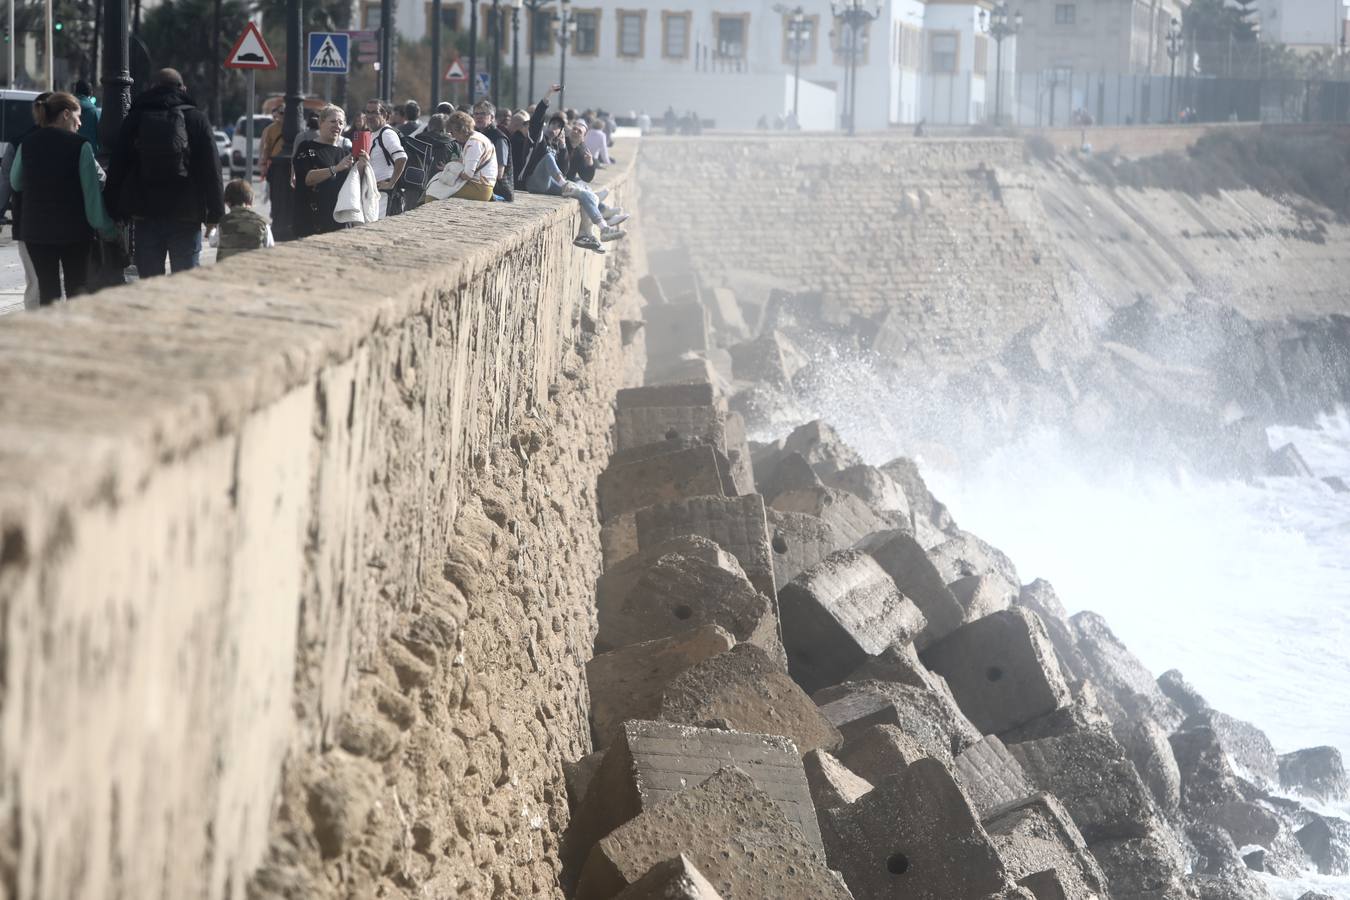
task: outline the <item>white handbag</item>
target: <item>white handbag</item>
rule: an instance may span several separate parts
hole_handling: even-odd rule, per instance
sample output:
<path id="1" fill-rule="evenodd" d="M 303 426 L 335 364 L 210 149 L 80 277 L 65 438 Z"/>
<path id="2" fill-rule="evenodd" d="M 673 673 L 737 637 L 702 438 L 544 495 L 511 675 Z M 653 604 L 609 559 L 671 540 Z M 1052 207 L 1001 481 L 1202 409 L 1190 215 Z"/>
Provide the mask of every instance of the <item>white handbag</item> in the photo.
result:
<path id="1" fill-rule="evenodd" d="M 379 195 L 373 174 L 367 167 L 357 165 L 350 169 L 342 186 L 334 211 L 334 221 L 344 224 L 359 224 L 377 221 L 379 217 Z"/>
<path id="2" fill-rule="evenodd" d="M 430 180 L 426 188 L 426 196 L 435 200 L 443 200 L 452 196 L 464 185 L 463 173 L 464 167 L 461 161 L 456 160 L 450 162 Z"/>

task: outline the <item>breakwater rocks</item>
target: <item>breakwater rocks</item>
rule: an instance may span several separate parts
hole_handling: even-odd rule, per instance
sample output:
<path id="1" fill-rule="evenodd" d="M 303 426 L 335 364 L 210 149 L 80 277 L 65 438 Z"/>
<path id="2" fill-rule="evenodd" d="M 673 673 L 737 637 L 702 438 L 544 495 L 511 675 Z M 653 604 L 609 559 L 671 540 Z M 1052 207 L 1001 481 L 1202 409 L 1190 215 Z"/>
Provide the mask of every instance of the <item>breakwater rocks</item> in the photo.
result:
<path id="1" fill-rule="evenodd" d="M 749 444 L 735 382 L 716 366 L 708 319 L 726 321 L 743 312 L 734 296 L 680 283 L 682 270 L 656 267 L 644 283 L 648 384 L 617 396 L 616 452 L 599 488 L 605 570 L 597 585 L 598 639 L 586 676 L 596 752 L 572 762 L 567 775 L 572 814 L 561 848 L 564 887 L 580 900 L 656 898 L 1039 898 L 1258 900 L 1270 895 L 1257 873 L 1350 872 L 1350 826 L 1287 797 L 1344 798 L 1350 789 L 1338 752 L 1320 747 L 1278 756 L 1258 727 L 1214 709 L 1175 670 L 1156 679 L 1093 612 L 1068 616 L 1050 583 L 1022 580 L 1013 560 L 957 524 L 908 458 L 870 467 L 821 420 L 798 426 L 770 444 Z M 732 352 L 732 362 L 757 369 L 756 384 L 788 384 L 795 364 L 791 346 L 768 333 Z"/>

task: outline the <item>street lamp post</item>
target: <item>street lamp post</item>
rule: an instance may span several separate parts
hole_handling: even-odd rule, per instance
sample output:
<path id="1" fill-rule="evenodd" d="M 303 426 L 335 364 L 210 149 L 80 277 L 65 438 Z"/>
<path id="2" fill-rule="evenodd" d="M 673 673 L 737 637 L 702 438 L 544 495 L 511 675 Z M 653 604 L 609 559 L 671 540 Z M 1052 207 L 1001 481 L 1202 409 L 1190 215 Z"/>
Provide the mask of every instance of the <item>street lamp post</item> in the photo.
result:
<path id="1" fill-rule="evenodd" d="M 577 24 L 574 19 L 568 4 L 571 0 L 560 0 L 561 13 L 557 38 L 561 51 L 559 83 L 561 87 L 559 94 L 558 106 L 560 110 L 565 109 L 566 72 L 567 52 L 577 30 Z"/>
<path id="2" fill-rule="evenodd" d="M 1182 50 L 1182 35 L 1180 23 L 1177 18 L 1172 18 L 1167 32 L 1166 43 L 1166 51 L 1170 61 L 1167 109 L 1167 121 L 1171 122 L 1174 117 L 1176 66 L 1176 61 Z"/>
<path id="3" fill-rule="evenodd" d="M 431 63 L 430 103 L 433 114 L 440 101 L 441 86 L 444 74 L 441 67 L 442 0 L 432 0 Z"/>
<path id="4" fill-rule="evenodd" d="M 476 82 L 477 56 L 478 4 L 479 0 L 470 0 L 470 55 L 468 77 L 468 104 L 471 109 L 473 107 Z"/>
<path id="5" fill-rule="evenodd" d="M 869 3 L 869 0 L 831 0 L 831 9 L 836 20 L 840 20 L 848 30 L 847 59 L 850 86 L 846 103 L 847 107 L 848 132 L 851 137 L 856 134 L 857 61 L 862 52 L 862 45 L 864 30 L 869 23 L 880 16 L 882 5 L 881 0 Z"/>
<path id="6" fill-rule="evenodd" d="M 101 75 L 103 102 L 100 124 L 100 142 L 105 151 L 114 146 L 131 103 L 131 88 L 133 83 L 129 70 L 129 15 L 128 0 L 103 0 L 103 53 Z M 15 36 L 11 28 L 10 60 L 13 64 Z M 11 69 L 10 86 L 13 87 L 13 74 Z"/>
<path id="7" fill-rule="evenodd" d="M 999 127 L 1002 123 L 1001 108 L 1002 92 L 1001 87 L 1002 65 L 1001 61 L 1003 40 L 1017 34 L 1023 22 L 1022 13 L 1018 10 L 1010 18 L 1006 0 L 1001 0 L 988 15 L 987 24 L 985 11 L 981 10 L 979 14 L 980 25 L 996 42 L 995 103 L 994 124 Z"/>
<path id="8" fill-rule="evenodd" d="M 500 4 L 500 0 L 492 0 L 490 27 L 493 45 L 492 49 L 493 57 L 489 65 L 489 71 L 491 75 L 491 87 L 490 96 L 495 106 L 499 93 L 500 64 L 502 45 L 502 20 Z"/>
<path id="9" fill-rule="evenodd" d="M 512 73 L 513 77 L 512 96 L 512 110 L 519 109 L 519 17 L 523 4 L 523 0 L 511 0 L 512 42 Z"/>
<path id="10" fill-rule="evenodd" d="M 809 44 L 811 33 L 811 24 L 807 20 L 801 6 L 790 9 L 782 4 L 776 4 L 774 10 L 788 17 L 787 22 L 787 35 L 794 63 L 793 123 L 800 128 L 799 107 L 800 68 L 802 55 Z"/>
<path id="11" fill-rule="evenodd" d="M 527 103 L 532 102 L 535 97 L 535 77 L 536 47 L 535 36 L 537 32 L 539 17 L 543 8 L 550 4 L 553 0 L 523 0 L 523 4 L 530 12 L 527 23 L 528 68 L 529 66 L 528 81 Z"/>

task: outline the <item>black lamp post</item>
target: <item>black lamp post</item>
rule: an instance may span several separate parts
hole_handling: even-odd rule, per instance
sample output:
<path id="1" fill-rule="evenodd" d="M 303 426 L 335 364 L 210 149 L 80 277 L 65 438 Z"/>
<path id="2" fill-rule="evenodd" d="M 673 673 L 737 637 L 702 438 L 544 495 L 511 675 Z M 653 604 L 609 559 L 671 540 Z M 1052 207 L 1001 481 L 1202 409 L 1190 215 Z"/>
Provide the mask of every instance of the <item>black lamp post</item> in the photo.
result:
<path id="1" fill-rule="evenodd" d="M 101 76 L 103 91 L 103 103 L 100 124 L 100 142 L 106 153 L 114 145 L 130 106 L 132 81 L 129 70 L 129 11 L 128 0 L 103 0 L 103 54 Z M 11 42 L 11 54 L 14 46 Z"/>
<path id="2" fill-rule="evenodd" d="M 280 154 L 271 161 L 267 179 L 271 187 L 271 206 L 273 231 L 277 240 L 291 240 L 296 237 L 294 229 L 293 194 L 291 187 L 291 166 L 296 138 L 302 129 L 301 69 L 304 58 L 302 45 L 303 31 L 301 0 L 286 0 L 286 83 L 284 100 L 283 139 Z M 255 110 L 249 110 L 248 115 L 254 115 Z"/>
<path id="3" fill-rule="evenodd" d="M 543 8 L 551 3 L 551 0 L 523 0 L 524 7 L 530 10 L 530 15 L 527 20 L 528 68 L 528 84 L 527 103 L 533 102 L 536 96 L 535 91 L 536 36 L 538 25 L 539 17 Z"/>
<path id="4" fill-rule="evenodd" d="M 477 56 L 478 4 L 479 0 L 470 0 L 470 55 L 468 77 L 468 102 L 471 109 L 475 100 L 474 96 L 476 83 Z"/>
<path id="5" fill-rule="evenodd" d="M 512 73 L 513 77 L 512 104 L 512 110 L 519 108 L 519 21 L 520 12 L 523 6 L 523 0 L 511 0 L 512 42 Z"/>
<path id="6" fill-rule="evenodd" d="M 856 130 L 857 67 L 859 57 L 863 51 L 863 42 L 865 30 L 869 23 L 879 17 L 882 5 L 880 0 L 869 5 L 868 0 L 831 0 L 831 6 L 834 17 L 842 22 L 848 30 L 847 61 L 850 86 L 846 103 L 849 135 L 854 137 Z"/>
<path id="7" fill-rule="evenodd" d="M 379 88 L 380 98 L 391 103 L 394 83 L 394 48 L 395 44 L 393 0 L 380 0 L 380 71 Z M 288 46 L 290 42 L 288 33 Z"/>
<path id="8" fill-rule="evenodd" d="M 809 44 L 811 37 L 811 24 L 807 20 L 801 6 L 790 9 L 779 3 L 773 9 L 787 17 L 787 36 L 794 64 L 793 121 L 800 128 L 799 107 L 800 70 L 802 56 Z"/>
<path id="9" fill-rule="evenodd" d="M 995 103 L 994 123 L 996 127 L 1002 124 L 1001 113 L 1001 101 L 1002 97 L 1001 84 L 1002 67 L 1001 62 L 1002 43 L 1006 38 L 1017 34 L 1023 22 L 1021 11 L 1017 11 L 1010 18 L 1006 0 L 1001 0 L 988 15 L 987 21 L 985 11 L 981 10 L 979 14 L 980 25 L 996 42 Z"/>
<path id="10" fill-rule="evenodd" d="M 502 46 L 502 11 L 500 7 L 500 0 L 492 0 L 491 15 L 490 21 L 493 47 L 493 57 L 488 68 L 491 73 L 491 86 L 490 95 L 495 105 L 500 93 L 500 65 Z"/>
<path id="11" fill-rule="evenodd" d="M 431 62 L 430 104 L 433 114 L 440 101 L 441 87 L 444 73 L 441 68 L 442 0 L 432 0 Z"/>
<path id="12" fill-rule="evenodd" d="M 557 37 L 561 52 L 559 85 L 563 86 L 559 92 L 558 109 L 565 109 L 566 72 L 567 50 L 577 30 L 577 25 L 568 6 L 570 0 L 560 0 L 561 14 L 559 21 L 559 31 Z"/>
<path id="13" fill-rule="evenodd" d="M 1174 117 L 1176 66 L 1176 61 L 1182 50 L 1182 35 L 1180 23 L 1177 18 L 1172 18 L 1166 35 L 1166 51 L 1170 61 L 1170 69 L 1168 89 L 1167 119 L 1170 123 Z"/>

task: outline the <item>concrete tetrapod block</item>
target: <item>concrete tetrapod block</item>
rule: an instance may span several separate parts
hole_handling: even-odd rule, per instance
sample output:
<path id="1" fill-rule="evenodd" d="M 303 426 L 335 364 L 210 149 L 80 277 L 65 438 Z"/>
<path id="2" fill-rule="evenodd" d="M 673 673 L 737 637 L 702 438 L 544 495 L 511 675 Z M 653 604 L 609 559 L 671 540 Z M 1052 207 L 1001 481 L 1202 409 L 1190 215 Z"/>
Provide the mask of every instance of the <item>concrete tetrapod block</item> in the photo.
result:
<path id="1" fill-rule="evenodd" d="M 847 550 L 835 552 L 779 589 L 779 615 L 791 675 L 806 691 L 812 692 L 842 681 L 853 669 L 891 645 L 909 643 L 926 623 L 919 609 L 899 592 L 892 580 L 868 554 Z"/>
<path id="2" fill-rule="evenodd" d="M 842 684 L 818 692 L 813 696 L 825 717 L 838 728 L 847 740 L 851 740 L 876 725 L 893 725 L 924 749 L 925 754 L 950 764 L 956 755 L 980 740 L 980 734 L 947 696 L 939 691 L 891 682 L 860 682 Z"/>
<path id="3" fill-rule="evenodd" d="M 1347 776 L 1340 751 L 1329 745 L 1298 750 L 1278 756 L 1278 773 L 1281 786 L 1287 789 L 1295 790 L 1325 802 L 1334 802 L 1350 798 L 1350 780 Z"/>
<path id="4" fill-rule="evenodd" d="M 682 855 L 655 865 L 648 873 L 616 895 L 616 900 L 724 900 L 721 896 L 686 856 Z"/>
<path id="5" fill-rule="evenodd" d="M 970 575 L 953 581 L 949 587 L 958 600 L 965 612 L 965 621 L 972 621 L 1010 607 L 1014 598 L 1007 593 L 1001 580 L 995 576 L 983 575 Z"/>
<path id="6" fill-rule="evenodd" d="M 626 646 L 594 657 L 585 664 L 596 749 L 602 749 L 610 744 L 625 721 L 632 719 L 654 719 L 658 715 L 665 686 L 678 675 L 697 663 L 731 649 L 737 643 L 733 636 L 718 625 L 708 624 L 674 636 Z"/>
<path id="7" fill-rule="evenodd" d="M 1181 805 L 1188 810 L 1197 810 L 1245 799 L 1241 781 L 1213 728 L 1201 725 L 1171 734 L 1169 741 L 1178 768 Z"/>
<path id="8" fill-rule="evenodd" d="M 756 484 L 759 491 L 770 505 L 774 499 L 781 495 L 792 491 L 813 489 L 824 486 L 819 477 L 802 456 L 796 453 L 779 453 L 768 462 L 760 465 L 756 471 Z"/>
<path id="9" fill-rule="evenodd" d="M 1068 900 L 1082 900 L 1107 894 L 1105 876 L 1067 812 L 1052 794 L 1037 793 L 993 810 L 984 817 L 983 824 L 1013 878 L 1019 881 L 1038 872 L 1053 870 L 1058 873 L 1058 880 Z"/>
<path id="10" fill-rule="evenodd" d="M 816 749 L 835 750 L 842 744 L 842 737 L 811 700 L 758 646 L 742 643 L 732 650 L 691 667 L 670 683 L 664 693 L 660 716 L 665 721 L 701 726 L 711 723 L 746 732 L 781 734 L 793 740 L 802 754 Z"/>
<path id="11" fill-rule="evenodd" d="M 1020 607 L 998 612 L 962 626 L 921 653 L 922 660 L 934 671 L 945 678 L 963 712 L 982 733 L 1001 733 L 1069 705 L 1072 699 L 1044 627 L 1034 614 Z"/>
<path id="12" fill-rule="evenodd" d="M 798 453 L 822 476 L 863 463 L 859 454 L 848 445 L 843 440 L 831 426 L 820 420 L 814 420 L 797 428 L 784 439 L 783 450 Z"/>
<path id="13" fill-rule="evenodd" d="M 725 766 L 736 766 L 781 809 L 808 845 L 820 850 L 821 839 L 814 806 L 800 756 L 791 740 L 780 736 L 706 729 L 655 721 L 628 721 L 623 724 L 592 780 L 592 787 L 569 825 L 565 845 L 568 863 L 581 863 L 596 841 L 633 817 L 706 780 Z"/>
<path id="14" fill-rule="evenodd" d="M 1150 719 L 1141 719 L 1127 725 L 1112 726 L 1112 733 L 1124 748 L 1163 813 L 1173 813 L 1179 808 L 1181 777 L 1179 768 L 1167 735 L 1157 723 Z"/>
<path id="15" fill-rule="evenodd" d="M 607 608 L 615 608 L 624 602 L 648 568 L 663 556 L 674 554 L 697 558 L 744 578 L 744 572 L 737 560 L 713 541 L 698 535 L 681 535 L 667 541 L 656 543 L 608 566 L 596 583 L 597 606 L 601 613 Z M 634 515 L 633 522 L 635 532 L 636 519 Z"/>
<path id="16" fill-rule="evenodd" d="M 695 496 L 716 496 L 726 494 L 714 447 L 700 445 L 617 466 L 612 463 L 598 478 L 597 496 L 603 521 L 613 516 L 657 503 Z"/>
<path id="17" fill-rule="evenodd" d="M 1145 716 L 1151 717 L 1170 733 L 1176 730 L 1182 722 L 1181 711 L 1162 691 L 1149 671 L 1115 636 L 1103 618 L 1092 612 L 1081 612 L 1071 617 L 1070 622 L 1078 636 L 1077 647 L 1089 670 L 1088 674 L 1098 689 L 1097 695 L 1103 710 L 1114 723 L 1123 723 Z"/>
<path id="18" fill-rule="evenodd" d="M 839 755 L 844 765 L 871 784 L 876 784 L 902 772 L 919 759 L 931 756 L 918 742 L 893 725 L 883 724 L 873 726 L 847 740 Z"/>
<path id="19" fill-rule="evenodd" d="M 1051 584 L 1043 579 L 1038 579 L 1022 587 L 1017 598 L 1017 604 L 1037 614 L 1045 626 L 1060 662 L 1062 673 L 1067 683 L 1085 678 L 1089 671 L 1077 648 L 1078 636 L 1069 622 L 1067 613 Z"/>
<path id="20" fill-rule="evenodd" d="M 953 769 L 954 777 L 981 816 L 985 816 L 995 809 L 1021 800 L 1033 792 L 1020 765 L 996 736 L 990 734 L 957 755 Z"/>
<path id="21" fill-rule="evenodd" d="M 754 586 L 768 597 L 776 598 L 776 589 L 763 498 L 753 494 L 734 498 L 714 497 L 698 497 L 655 505 L 635 512 L 635 526 L 639 551 L 681 535 L 692 534 L 708 538 L 721 546 L 735 557 Z"/>
<path id="22" fill-rule="evenodd" d="M 616 450 L 623 451 L 666 440 L 686 440 L 721 448 L 725 440 L 725 412 L 710 383 L 661 385 L 619 390 L 617 397 L 616 424 Z"/>
<path id="23" fill-rule="evenodd" d="M 830 525 L 817 517 L 802 513 L 784 513 L 769 507 L 766 512 L 769 529 L 776 585 L 785 585 L 802 572 L 818 563 L 831 553 L 847 547 L 848 542 L 840 539 Z"/>
<path id="24" fill-rule="evenodd" d="M 916 645 L 922 649 L 955 630 L 964 622 L 964 610 L 931 559 L 913 536 L 899 530 L 888 530 L 870 535 L 855 544 L 854 548 L 869 553 L 894 581 L 899 590 L 913 601 L 924 614 L 927 624 L 916 640 Z"/>
<path id="25" fill-rule="evenodd" d="M 673 636 L 702 625 L 713 624 L 723 627 L 739 641 L 754 643 L 763 648 L 778 666 L 786 671 L 787 659 L 781 643 L 777 616 L 773 602 L 753 586 L 733 561 L 735 572 L 697 557 L 672 554 L 661 557 L 648 566 L 623 599 L 616 603 L 610 596 L 598 603 L 596 649 L 609 650 L 640 642 Z"/>
<path id="26" fill-rule="evenodd" d="M 931 557 L 948 583 L 969 575 L 988 575 L 996 579 L 1000 590 L 1011 598 L 1017 597 L 1020 592 L 1021 583 L 1012 560 L 999 550 L 973 534 L 956 528 L 956 534 L 929 549 Z"/>
<path id="27" fill-rule="evenodd" d="M 892 527 L 891 520 L 883 518 L 853 494 L 833 488 L 822 486 L 786 491 L 774 498 L 771 507 L 780 511 L 804 513 L 818 517 L 829 523 L 839 537 L 851 544 L 874 532 Z"/>
<path id="28" fill-rule="evenodd" d="M 925 900 L 980 900 L 1010 887 L 1004 867 L 991 840 L 947 770 L 936 760 L 924 758 L 883 782 L 850 806 L 827 810 L 821 816 L 829 864 L 840 871 L 857 897 Z"/>
<path id="29" fill-rule="evenodd" d="M 641 878 L 656 864 L 682 852 L 725 899 L 750 900 L 852 900 L 850 893 L 827 868 L 821 855 L 802 836 L 778 805 L 742 770 L 728 766 L 703 782 L 649 809 L 614 830 L 593 847 L 582 870 L 575 895 L 576 900 L 607 900 Z"/>
<path id="30" fill-rule="evenodd" d="M 1213 730 L 1225 752 L 1244 770 L 1244 774 L 1263 788 L 1272 788 L 1279 785 L 1279 770 L 1277 757 L 1269 739 L 1257 726 L 1213 709 L 1205 709 L 1185 719 L 1179 727 L 1183 730 L 1205 725 Z"/>
<path id="31" fill-rule="evenodd" d="M 1104 727 L 1069 732 L 1058 736 L 1008 745 L 1008 749 L 1035 786 L 1056 796 L 1063 804 L 1089 844 L 1106 840 L 1144 837 L 1160 826 L 1152 799 L 1124 750 Z"/>
<path id="32" fill-rule="evenodd" d="M 1090 845 L 1091 852 L 1100 865 L 1113 900 L 1188 900 L 1189 896 L 1182 881 L 1184 867 L 1170 839 L 1162 831 L 1149 836 L 1100 842 Z"/>
<path id="33" fill-rule="evenodd" d="M 872 789 L 872 784 L 859 776 L 828 752 L 817 750 L 809 753 L 803 758 L 803 765 L 810 789 L 813 802 L 818 812 L 852 803 Z"/>

